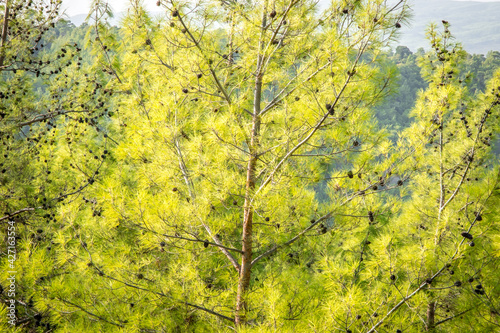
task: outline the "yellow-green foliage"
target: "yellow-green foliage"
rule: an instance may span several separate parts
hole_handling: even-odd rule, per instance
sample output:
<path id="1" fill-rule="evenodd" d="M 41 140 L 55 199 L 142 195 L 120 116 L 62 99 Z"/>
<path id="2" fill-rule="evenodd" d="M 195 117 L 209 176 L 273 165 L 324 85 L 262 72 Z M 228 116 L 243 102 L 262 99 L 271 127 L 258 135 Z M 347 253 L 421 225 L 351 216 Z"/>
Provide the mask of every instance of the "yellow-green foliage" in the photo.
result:
<path id="1" fill-rule="evenodd" d="M 436 304 L 436 331 L 495 330 L 492 309 L 498 309 L 498 234 L 499 170 L 490 148 L 490 134 L 498 133 L 500 71 L 482 95 L 472 97 L 462 83 L 458 68 L 465 52 L 450 40 L 451 34 L 430 29 L 429 36 L 434 49 L 420 60 L 430 88 L 420 93 L 413 112 L 413 124 L 392 144 L 387 130 L 379 128 L 372 111 L 395 75 L 382 54 L 409 15 L 405 0 L 394 7 L 381 0 L 334 1 L 322 12 L 315 1 L 261 1 L 242 3 L 228 1 L 158 2 L 163 13 L 152 18 L 137 1 L 132 1 L 119 29 L 112 29 L 98 17 L 107 10 L 99 0 L 93 4 L 98 20 L 88 31 L 87 44 L 92 62 L 83 66 L 88 75 L 75 90 L 75 114 L 107 101 L 106 119 L 60 120 L 54 127 L 53 144 L 39 146 L 39 162 L 29 165 L 39 175 L 54 167 L 58 177 L 33 179 L 32 190 L 40 193 L 31 226 L 18 245 L 19 284 L 35 310 L 62 332 L 231 332 L 348 332 L 387 331 L 422 332 L 429 328 L 428 304 Z M 246 324 L 236 328 L 233 321 L 240 277 L 236 267 L 241 263 L 244 213 L 253 214 L 252 231 L 253 262 L 246 299 Z M 45 191 L 67 193 L 62 203 L 47 204 Z M 485 295 L 474 291 L 476 282 L 466 282 L 472 277 L 483 285 Z M 471 232 L 475 247 L 462 237 L 461 232 Z M 74 70 L 66 72 L 73 82 L 78 76 Z M 69 103 L 72 97 L 68 94 L 60 98 Z M 62 87 L 54 84 L 52 95 Z"/>

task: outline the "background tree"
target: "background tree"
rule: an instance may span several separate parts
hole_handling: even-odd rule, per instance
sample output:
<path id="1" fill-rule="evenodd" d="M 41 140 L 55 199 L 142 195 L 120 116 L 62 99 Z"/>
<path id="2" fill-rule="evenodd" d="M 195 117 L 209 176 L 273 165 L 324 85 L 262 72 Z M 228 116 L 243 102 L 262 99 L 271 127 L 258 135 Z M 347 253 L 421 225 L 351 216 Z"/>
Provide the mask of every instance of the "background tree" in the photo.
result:
<path id="1" fill-rule="evenodd" d="M 417 93 L 421 90 L 427 88 L 428 84 L 423 77 L 417 59 L 422 56 L 425 52 L 422 48 L 413 53 L 406 46 L 398 46 L 393 52 L 388 54 L 389 61 L 397 66 L 397 78 L 387 90 L 387 96 L 381 104 L 376 106 L 377 116 L 382 126 L 386 126 L 391 130 L 392 136 L 396 141 L 398 132 L 411 125 L 410 113 L 415 104 L 417 97 Z M 460 63 L 459 70 L 463 73 L 462 80 L 472 94 L 477 95 L 485 91 L 486 84 L 492 77 L 495 71 L 500 66 L 498 54 L 499 56 L 499 51 L 491 51 L 485 56 L 467 54 L 465 60 Z"/>
<path id="2" fill-rule="evenodd" d="M 394 140 L 397 140 L 397 133 L 407 127 L 411 124 L 410 115 L 410 110 L 414 107 L 418 92 L 428 86 L 421 74 L 420 69 L 417 63 L 418 56 L 424 53 L 423 49 L 414 54 L 406 46 L 398 46 L 388 59 L 395 64 L 397 68 L 397 79 L 393 81 L 391 86 L 387 98 L 380 104 L 376 106 L 377 115 L 381 125 L 389 127 L 392 133 Z"/>
<path id="3" fill-rule="evenodd" d="M 107 74 L 85 71 L 89 66 L 82 58 L 90 55 L 83 51 L 83 37 L 87 31 L 78 30 L 66 21 L 58 19 L 61 1 L 18 1 L 8 0 L 0 4 L 2 35 L 0 53 L 0 217 L 2 241 L 1 250 L 2 263 L 1 288 L 2 299 L 13 299 L 7 292 L 9 271 L 16 271 L 16 307 L 17 323 L 21 330 L 43 326 L 50 331 L 54 326 L 39 309 L 34 298 L 37 291 L 32 288 L 44 278 L 58 276 L 54 272 L 60 263 L 54 261 L 52 235 L 59 227 L 56 217 L 57 208 L 66 200 L 72 200 L 87 187 L 92 184 L 102 165 L 104 158 L 88 154 L 88 145 L 105 146 L 107 140 L 103 138 L 108 109 L 109 92 L 101 89 Z M 15 260 L 8 255 L 7 245 L 14 245 L 17 252 Z M 7 316 L 2 312 L 2 329 L 12 328 L 6 322 Z M 15 236 L 6 230 L 15 226 Z M 67 35 L 70 30 L 76 33 L 72 36 Z"/>
<path id="4" fill-rule="evenodd" d="M 379 274 L 377 281 L 385 291 L 386 299 L 378 300 L 382 319 L 376 319 L 369 332 L 373 332 L 380 326 L 414 332 L 420 331 L 449 332 L 470 330 L 493 331 L 498 330 L 498 276 L 495 272 L 499 264 L 497 246 L 494 241 L 498 236 L 499 227 L 497 214 L 499 179 L 498 160 L 491 153 L 491 142 L 498 130 L 500 95 L 500 74 L 498 70 L 484 93 L 476 96 L 469 93 L 459 69 L 465 60 L 466 54 L 450 35 L 448 22 L 444 22 L 444 31 L 439 33 L 433 25 L 428 32 L 433 49 L 418 61 L 430 86 L 420 94 L 412 114 L 415 120 L 402 136 L 414 152 L 407 162 L 412 175 L 400 210 L 372 245 L 373 254 L 366 263 L 367 275 Z"/>

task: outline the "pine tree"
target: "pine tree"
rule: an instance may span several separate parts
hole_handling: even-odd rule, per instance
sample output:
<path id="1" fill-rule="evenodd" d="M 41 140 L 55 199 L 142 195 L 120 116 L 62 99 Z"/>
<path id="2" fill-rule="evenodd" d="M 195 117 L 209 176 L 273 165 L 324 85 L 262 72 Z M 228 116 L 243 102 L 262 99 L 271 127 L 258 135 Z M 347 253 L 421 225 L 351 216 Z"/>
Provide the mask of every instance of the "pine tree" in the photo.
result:
<path id="1" fill-rule="evenodd" d="M 410 331 L 453 332 L 475 330 L 487 332 L 499 329 L 497 320 L 499 283 L 497 271 L 499 265 L 497 245 L 499 226 L 497 217 L 499 176 L 498 159 L 491 154 L 491 143 L 499 129 L 498 124 L 500 97 L 500 74 L 498 70 L 484 93 L 476 96 L 469 93 L 459 70 L 465 59 L 465 53 L 459 43 L 454 42 L 447 22 L 443 22 L 443 32 L 438 32 L 436 26 L 430 26 L 429 37 L 433 49 L 419 61 L 429 87 L 420 93 L 413 114 L 415 121 L 402 136 L 402 145 L 407 145 L 413 153 L 407 161 L 410 181 L 402 198 L 401 213 L 390 220 L 387 228 L 373 244 L 373 255 L 367 263 L 366 271 L 378 275 L 375 279 L 387 298 L 377 300 L 381 319 L 374 319 L 365 331 L 374 332 L 380 327 Z"/>
<path id="2" fill-rule="evenodd" d="M 55 236 L 60 278 L 43 281 L 37 302 L 68 330 L 151 329 L 200 331 L 233 326 L 308 330 L 313 325 L 322 325 L 325 276 L 317 266 L 334 248 L 330 235 L 340 229 L 352 243 L 362 241 L 384 213 L 375 196 L 399 185 L 386 182 L 399 161 L 388 157 L 387 133 L 378 130 L 370 109 L 379 99 L 389 79 L 382 50 L 392 40 L 409 12 L 404 1 L 388 7 L 384 1 L 337 1 L 319 14 L 316 2 L 258 2 L 243 5 L 231 2 L 170 3 L 159 1 L 166 14 L 154 21 L 136 1 L 123 21 L 119 68 L 123 69 L 112 83 L 113 89 L 130 93 L 122 96 L 110 130 L 118 145 L 110 148 L 109 161 L 114 164 L 86 194 L 84 202 L 74 202 L 59 210 L 59 219 L 66 222 Z M 353 265 L 360 264 L 358 254 Z"/>
<path id="3" fill-rule="evenodd" d="M 2 268 L 0 295 L 16 308 L 2 308 L 1 327 L 6 330 L 16 323 L 20 329 L 35 329 L 42 326 L 49 331 L 56 326 L 36 304 L 37 291 L 32 287 L 45 279 L 59 276 L 57 270 L 59 263 L 55 259 L 53 235 L 59 231 L 61 221 L 57 217 L 57 209 L 63 203 L 74 199 L 93 183 L 104 163 L 105 158 L 89 151 L 106 145 L 106 140 L 102 140 L 108 111 L 108 93 L 102 89 L 106 74 L 86 72 L 83 57 L 88 57 L 79 38 L 73 39 L 64 35 L 73 28 L 60 18 L 61 1 L 20 1 L 8 0 L 1 3 L 0 97 L 0 215 L 2 246 L 1 264 Z"/>

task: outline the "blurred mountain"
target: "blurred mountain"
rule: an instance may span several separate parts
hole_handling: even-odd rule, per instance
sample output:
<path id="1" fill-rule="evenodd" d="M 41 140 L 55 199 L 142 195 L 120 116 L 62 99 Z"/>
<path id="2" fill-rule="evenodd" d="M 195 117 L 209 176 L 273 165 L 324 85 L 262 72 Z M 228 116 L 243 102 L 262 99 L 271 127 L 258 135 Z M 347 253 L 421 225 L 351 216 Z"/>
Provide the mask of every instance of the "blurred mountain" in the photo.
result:
<path id="1" fill-rule="evenodd" d="M 401 29 L 402 36 L 398 44 L 408 46 L 412 51 L 416 51 L 420 46 L 428 50 L 429 44 L 425 38 L 425 33 L 426 29 L 431 22 L 437 23 L 440 28 L 442 28 L 441 20 L 447 20 L 451 25 L 450 30 L 457 40 L 461 41 L 467 52 L 473 54 L 485 54 L 491 50 L 500 51 L 500 2 L 492 2 L 488 3 L 484 2 L 439 0 L 413 0 L 412 10 L 414 15 L 409 26 Z"/>
<path id="2" fill-rule="evenodd" d="M 85 20 L 87 16 L 87 14 L 80 14 L 73 16 L 69 17 L 69 20 L 76 26 L 80 26 Z"/>

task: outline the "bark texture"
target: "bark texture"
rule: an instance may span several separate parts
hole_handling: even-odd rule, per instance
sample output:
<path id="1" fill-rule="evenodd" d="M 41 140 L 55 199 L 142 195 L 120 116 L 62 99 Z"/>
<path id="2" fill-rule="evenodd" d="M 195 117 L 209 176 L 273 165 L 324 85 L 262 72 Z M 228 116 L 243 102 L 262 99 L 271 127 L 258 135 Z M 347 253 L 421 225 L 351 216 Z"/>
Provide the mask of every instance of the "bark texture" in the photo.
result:
<path id="1" fill-rule="evenodd" d="M 428 304 L 427 313 L 427 331 L 433 332 L 432 331 L 434 330 L 435 326 L 435 307 L 436 303 L 435 302 L 431 302 Z"/>

